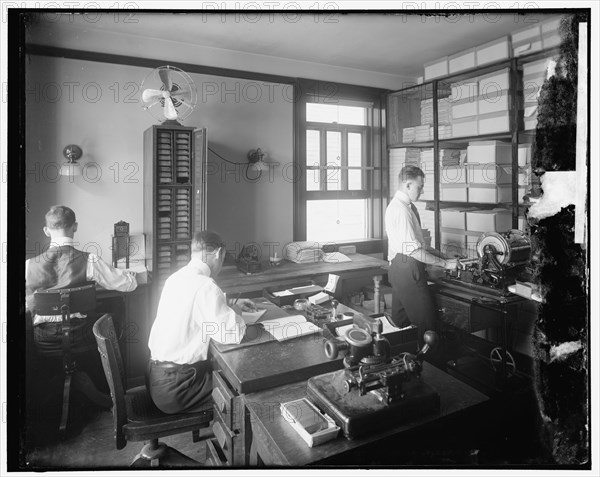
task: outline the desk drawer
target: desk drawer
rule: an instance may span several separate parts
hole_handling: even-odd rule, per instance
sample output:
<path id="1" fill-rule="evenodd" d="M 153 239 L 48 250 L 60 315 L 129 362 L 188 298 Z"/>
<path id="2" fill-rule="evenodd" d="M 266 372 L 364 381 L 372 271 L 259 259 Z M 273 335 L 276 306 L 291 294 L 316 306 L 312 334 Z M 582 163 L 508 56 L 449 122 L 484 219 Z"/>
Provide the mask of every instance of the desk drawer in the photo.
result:
<path id="1" fill-rule="evenodd" d="M 472 332 L 471 325 L 471 305 L 442 295 L 438 295 L 437 298 L 438 307 L 441 311 L 440 315 L 440 319 L 446 323 L 463 330 L 470 332 Z"/>
<path id="2" fill-rule="evenodd" d="M 225 457 L 222 453 L 219 447 L 218 443 L 216 439 L 208 439 L 204 442 L 206 443 L 205 450 L 206 457 L 205 461 L 205 465 L 209 467 L 220 467 L 228 465 L 227 461 Z"/>
<path id="3" fill-rule="evenodd" d="M 240 434 L 236 431 L 232 431 L 221 419 L 220 414 L 214 414 L 212 429 L 219 448 L 222 452 L 227 462 L 227 465 L 239 464 L 238 456 L 241 450 L 241 443 Z"/>
<path id="4" fill-rule="evenodd" d="M 236 419 L 235 410 L 235 405 L 237 393 L 231 388 L 223 377 L 220 371 L 213 371 L 213 385 L 212 396 L 215 410 L 217 411 L 222 418 L 227 428 L 232 429 L 239 428 L 239 419 Z"/>
<path id="5" fill-rule="evenodd" d="M 438 293 L 437 298 L 438 308 L 441 310 L 440 319 L 446 323 L 455 327 L 471 333 L 501 326 L 502 313 L 499 309 L 495 310 L 475 304 L 455 299 Z"/>

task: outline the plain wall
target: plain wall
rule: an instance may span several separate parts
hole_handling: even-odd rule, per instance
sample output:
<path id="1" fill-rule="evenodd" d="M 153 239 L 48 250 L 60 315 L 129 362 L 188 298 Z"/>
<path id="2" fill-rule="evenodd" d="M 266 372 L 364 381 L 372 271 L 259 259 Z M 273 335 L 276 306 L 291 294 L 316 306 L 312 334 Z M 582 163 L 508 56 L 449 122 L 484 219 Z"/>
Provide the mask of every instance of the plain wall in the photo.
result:
<path id="1" fill-rule="evenodd" d="M 139 86 L 152 69 L 32 55 L 26 61 L 26 234 L 26 254 L 28 258 L 40 253 L 48 242 L 42 231 L 44 215 L 51 204 L 66 204 L 76 211 L 79 227 L 75 239 L 83 250 L 96 253 L 109 263 L 111 259 L 111 238 L 115 223 L 121 220 L 129 222 L 131 235 L 143 231 L 143 130 L 160 122 L 141 107 Z M 209 147 L 230 161 L 245 164 L 240 166 L 229 165 L 209 152 L 207 216 L 208 225 L 221 233 L 232 249 L 236 243 L 255 242 L 261 244 L 265 242 L 288 243 L 292 237 L 293 184 L 282 177 L 282 166 L 275 168 L 272 182 L 265 179 L 266 171 L 258 181 L 253 182 L 243 179 L 248 150 L 260 147 L 267 153 L 266 159 L 283 163 L 292 161 L 293 145 L 293 109 L 286 86 L 202 75 L 190 75 L 198 90 L 198 103 L 191 116 L 183 121 L 184 126 L 206 127 Z M 73 178 L 58 176 L 58 168 L 65 160 L 61 151 L 67 144 L 78 144 L 85 154 L 80 161 L 84 176 Z M 239 169 L 239 181 L 232 180 L 231 169 Z"/>

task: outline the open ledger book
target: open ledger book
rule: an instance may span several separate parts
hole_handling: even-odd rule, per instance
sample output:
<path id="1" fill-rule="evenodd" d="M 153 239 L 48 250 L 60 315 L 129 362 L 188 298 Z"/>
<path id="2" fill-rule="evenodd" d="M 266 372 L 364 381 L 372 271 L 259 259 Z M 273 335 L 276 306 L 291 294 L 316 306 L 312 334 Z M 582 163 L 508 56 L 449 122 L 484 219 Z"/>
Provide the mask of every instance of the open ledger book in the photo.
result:
<path id="1" fill-rule="evenodd" d="M 321 329 L 312 323 L 308 322 L 304 316 L 300 315 L 292 315 L 259 322 L 259 324 L 278 341 L 284 341 L 305 335 L 319 332 Z"/>

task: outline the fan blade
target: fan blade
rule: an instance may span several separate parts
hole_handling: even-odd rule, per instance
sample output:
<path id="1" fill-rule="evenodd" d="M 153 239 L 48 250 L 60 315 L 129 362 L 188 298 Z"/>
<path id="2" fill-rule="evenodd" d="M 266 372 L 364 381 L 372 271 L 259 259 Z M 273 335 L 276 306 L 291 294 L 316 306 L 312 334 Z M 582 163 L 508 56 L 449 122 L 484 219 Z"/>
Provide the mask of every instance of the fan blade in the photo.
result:
<path id="1" fill-rule="evenodd" d="M 164 110 L 164 114 L 167 119 L 172 120 L 177 119 L 178 115 L 176 110 L 170 97 L 166 98 L 165 97 L 165 102 L 163 112 Z"/>
<path id="2" fill-rule="evenodd" d="M 142 92 L 142 100 L 145 102 L 150 102 L 154 100 L 161 99 L 162 99 L 163 95 L 163 91 L 152 89 L 147 89 Z"/>
<path id="3" fill-rule="evenodd" d="M 171 77 L 171 73 L 170 69 L 166 68 L 162 68 L 158 70 L 159 76 L 165 87 L 167 91 L 171 92 L 172 84 Z"/>
<path id="4" fill-rule="evenodd" d="M 178 90 L 171 93 L 172 98 L 173 97 L 191 97 L 191 92 L 188 90 Z"/>

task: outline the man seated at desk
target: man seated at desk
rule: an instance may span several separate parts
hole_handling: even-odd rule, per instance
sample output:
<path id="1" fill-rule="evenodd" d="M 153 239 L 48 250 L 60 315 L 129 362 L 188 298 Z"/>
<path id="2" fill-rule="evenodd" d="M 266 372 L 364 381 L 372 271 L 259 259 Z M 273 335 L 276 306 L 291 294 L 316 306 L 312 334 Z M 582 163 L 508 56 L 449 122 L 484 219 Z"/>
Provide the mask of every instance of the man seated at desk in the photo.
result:
<path id="1" fill-rule="evenodd" d="M 218 234 L 208 231 L 196 232 L 192 241 L 190 263 L 167 278 L 163 288 L 148 344 L 151 355 L 147 373 L 147 383 L 151 397 L 158 408 L 166 413 L 193 412 L 202 407 L 212 391 L 210 363 L 207 358 L 210 338 L 227 345 L 240 343 L 246 330 L 246 326 L 239 310 L 232 309 L 228 304 L 225 295 L 214 280 L 221 270 L 226 252 L 224 242 Z M 254 310 L 252 300 L 242 299 L 237 302 L 242 310 Z"/>
<path id="2" fill-rule="evenodd" d="M 26 293 L 26 310 L 33 311 L 33 300 L 34 292 L 80 286 L 86 282 L 93 281 L 102 288 L 126 292 L 135 291 L 137 284 L 134 272 L 116 269 L 107 264 L 94 254 L 75 249 L 73 239 L 78 226 L 74 210 L 62 205 L 55 205 L 45 214 L 44 234 L 50 238 L 50 246 L 46 252 L 25 262 Z M 55 342 L 61 340 L 62 319 L 60 315 L 33 315 L 34 337 L 36 342 Z M 94 320 L 73 312 L 71 327 L 74 340 L 93 337 L 91 330 Z"/>

